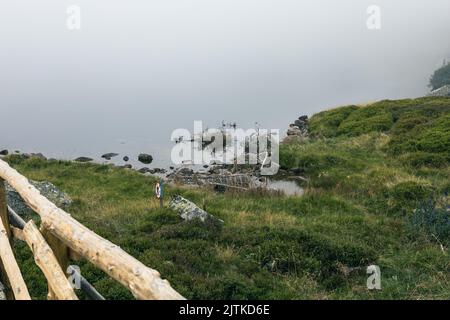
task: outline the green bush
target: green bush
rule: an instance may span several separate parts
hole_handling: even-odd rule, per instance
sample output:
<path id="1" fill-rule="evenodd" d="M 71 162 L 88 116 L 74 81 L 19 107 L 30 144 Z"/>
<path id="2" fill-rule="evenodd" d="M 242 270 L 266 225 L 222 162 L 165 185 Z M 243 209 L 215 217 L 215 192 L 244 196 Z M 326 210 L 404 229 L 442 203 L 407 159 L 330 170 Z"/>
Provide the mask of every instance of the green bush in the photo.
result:
<path id="1" fill-rule="evenodd" d="M 344 120 L 354 111 L 359 107 L 352 105 L 339 108 L 318 113 L 311 118 L 309 124 L 310 128 L 310 132 L 312 136 L 321 137 L 333 137 L 338 135 L 337 129 Z"/>
<path id="2" fill-rule="evenodd" d="M 446 195 L 443 204 L 439 206 L 436 201 L 430 199 L 421 203 L 411 216 L 407 218 L 409 234 L 415 240 L 421 237 L 425 237 L 432 241 L 438 241 L 442 244 L 449 246 L 450 244 L 450 206 Z"/>
<path id="3" fill-rule="evenodd" d="M 401 135 L 409 133 L 414 128 L 419 125 L 425 124 L 430 121 L 430 119 L 424 116 L 420 116 L 412 115 L 414 116 L 409 116 L 400 118 L 395 124 L 392 128 L 391 133 L 394 135 Z"/>
<path id="4" fill-rule="evenodd" d="M 399 155 L 408 152 L 416 152 L 418 151 L 430 153 L 450 154 L 450 114 L 446 114 L 432 120 L 424 124 L 418 124 L 411 129 L 410 131 L 394 132 L 390 142 L 384 147 L 384 150 L 391 155 Z"/>
<path id="5" fill-rule="evenodd" d="M 421 184 L 417 182 L 413 181 L 409 181 L 405 182 L 402 182 L 395 185 L 384 193 L 387 201 L 388 207 L 388 213 L 392 213 L 397 215 L 402 214 L 408 214 L 412 213 L 413 209 L 417 207 L 420 203 L 432 197 L 435 191 L 431 186 Z"/>
<path id="6" fill-rule="evenodd" d="M 383 110 L 370 109 L 372 108 L 368 107 L 359 110 L 355 112 L 344 121 L 341 124 L 338 129 L 338 133 L 343 135 L 354 136 L 360 135 L 365 133 L 376 132 L 384 132 L 390 130 L 393 124 L 392 114 Z"/>
<path id="7" fill-rule="evenodd" d="M 450 161 L 450 159 L 448 155 L 440 153 L 434 153 L 422 152 L 418 152 L 410 153 L 405 154 L 400 158 L 401 162 L 408 166 L 415 168 L 419 168 L 424 166 L 427 167 L 438 168 L 442 168 L 446 166 Z"/>

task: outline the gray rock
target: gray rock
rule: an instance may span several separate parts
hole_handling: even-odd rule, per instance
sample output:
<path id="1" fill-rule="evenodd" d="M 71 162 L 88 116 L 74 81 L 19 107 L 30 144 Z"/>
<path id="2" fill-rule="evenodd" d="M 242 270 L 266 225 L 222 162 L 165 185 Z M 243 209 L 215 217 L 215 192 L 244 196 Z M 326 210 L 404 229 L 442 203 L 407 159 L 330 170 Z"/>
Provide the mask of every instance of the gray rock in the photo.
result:
<path id="1" fill-rule="evenodd" d="M 41 153 L 31 153 L 30 156 L 30 158 L 35 158 L 43 160 L 47 160 L 47 158 Z"/>
<path id="2" fill-rule="evenodd" d="M 177 174 L 186 175 L 190 175 L 194 174 L 194 170 L 193 169 L 185 168 L 180 168 L 177 172 Z"/>
<path id="3" fill-rule="evenodd" d="M 298 137 L 299 138 L 307 138 L 309 135 L 309 123 L 308 116 L 304 115 L 298 118 L 294 123 L 289 125 L 289 127 L 287 131 L 287 137 L 289 141 L 294 139 Z"/>
<path id="4" fill-rule="evenodd" d="M 429 95 L 429 96 L 433 96 L 437 97 L 441 96 L 445 97 L 446 96 L 450 96 L 450 85 L 446 85 L 444 86 L 432 91 Z"/>
<path id="5" fill-rule="evenodd" d="M 151 171 L 149 168 L 145 167 L 141 168 L 137 171 L 143 174 L 148 173 L 152 172 Z"/>
<path id="6" fill-rule="evenodd" d="M 71 205 L 72 201 L 70 197 L 59 189 L 56 186 L 49 182 L 45 181 L 40 182 L 29 180 L 30 184 L 32 184 L 35 188 L 39 190 L 42 195 L 59 207 L 65 208 Z M 33 212 L 28 206 L 17 192 L 8 184 L 6 184 L 7 197 L 8 205 L 15 211 L 20 215 L 29 214 Z"/>
<path id="7" fill-rule="evenodd" d="M 168 206 L 173 210 L 179 213 L 182 219 L 186 221 L 190 221 L 195 219 L 199 219 L 200 221 L 205 222 L 208 220 L 211 220 L 223 223 L 223 220 L 217 218 L 200 208 L 192 202 L 178 195 L 173 197 Z"/>
<path id="8" fill-rule="evenodd" d="M 128 162 L 129 161 L 129 157 L 128 156 L 124 156 L 123 159 L 123 161 Z"/>
<path id="9" fill-rule="evenodd" d="M 92 158 L 84 157 L 79 157 L 74 160 L 77 162 L 90 162 L 94 160 Z"/>
<path id="10" fill-rule="evenodd" d="M 143 154 L 139 154 L 138 159 L 141 163 L 148 164 L 149 164 L 153 161 L 153 157 L 151 155 L 142 153 Z"/>
<path id="11" fill-rule="evenodd" d="M 101 157 L 107 160 L 112 160 L 110 159 L 119 155 L 116 153 L 105 153 L 107 154 L 103 154 Z"/>
<path id="12" fill-rule="evenodd" d="M 125 164 L 123 167 L 128 169 L 132 169 L 132 165 L 130 164 Z"/>
<path id="13" fill-rule="evenodd" d="M 1 155 L 5 156 L 9 154 L 8 150 L 4 149 L 6 150 L 1 150 L 0 152 L 0 156 Z"/>
<path id="14" fill-rule="evenodd" d="M 299 136 L 301 135 L 301 131 L 297 126 L 293 126 L 288 129 L 287 134 L 289 136 Z"/>

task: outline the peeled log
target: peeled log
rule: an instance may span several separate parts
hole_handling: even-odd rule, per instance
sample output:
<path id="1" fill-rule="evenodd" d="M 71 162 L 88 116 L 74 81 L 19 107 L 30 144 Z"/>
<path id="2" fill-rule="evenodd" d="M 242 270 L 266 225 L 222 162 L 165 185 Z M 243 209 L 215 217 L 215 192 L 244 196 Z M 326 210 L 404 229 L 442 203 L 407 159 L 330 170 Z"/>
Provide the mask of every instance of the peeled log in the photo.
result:
<path id="1" fill-rule="evenodd" d="M 53 292 L 58 300 L 79 300 L 60 266 L 53 252 L 36 226 L 33 221 L 29 221 L 25 226 L 23 230 L 23 237 L 33 253 L 35 261 L 44 274 Z"/>
<path id="2" fill-rule="evenodd" d="M 20 270 L 15 259 L 2 219 L 0 217 L 0 259 L 2 263 L 2 266 L 7 277 L 15 298 L 17 300 L 31 300 L 28 290 L 24 281 Z"/>
<path id="3" fill-rule="evenodd" d="M 156 270 L 149 268 L 109 241 L 99 236 L 81 224 L 64 211 L 56 206 L 40 194 L 38 190 L 29 184 L 28 180 L 13 169 L 5 162 L 0 159 L 0 177 L 7 181 L 21 196 L 24 200 L 41 218 L 42 226 L 52 233 L 74 251 L 85 258 L 129 289 L 137 299 L 157 299 L 176 300 L 184 298 L 170 286 L 169 282 L 160 278 L 160 274 Z"/>

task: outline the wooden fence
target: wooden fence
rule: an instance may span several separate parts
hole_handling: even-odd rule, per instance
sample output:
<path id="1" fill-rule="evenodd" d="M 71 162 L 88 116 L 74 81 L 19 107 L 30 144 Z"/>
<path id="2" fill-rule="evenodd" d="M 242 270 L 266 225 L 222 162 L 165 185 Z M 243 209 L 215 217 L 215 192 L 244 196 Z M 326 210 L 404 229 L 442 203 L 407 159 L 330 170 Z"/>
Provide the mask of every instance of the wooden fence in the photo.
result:
<path id="1" fill-rule="evenodd" d="M 36 263 L 47 279 L 48 285 L 48 299 L 57 300 L 74 300 L 78 299 L 65 273 L 71 260 L 85 259 L 128 288 L 137 299 L 164 299 L 173 300 L 184 299 L 179 293 L 172 288 L 167 280 L 163 280 L 157 271 L 146 266 L 125 252 L 121 248 L 91 231 L 47 199 L 19 173 L 2 160 L 0 160 L 0 271 L 1 279 L 6 289 L 7 299 L 29 300 L 30 296 L 26 285 L 14 256 L 11 242 L 14 238 L 26 242 L 32 251 Z M 7 205 L 7 196 L 5 186 L 5 181 L 18 192 L 30 208 L 40 216 L 41 220 L 39 229 L 32 220 L 25 222 Z M 95 299 L 102 299 L 101 295 L 79 274 L 81 281 L 81 287 L 88 297 Z"/>

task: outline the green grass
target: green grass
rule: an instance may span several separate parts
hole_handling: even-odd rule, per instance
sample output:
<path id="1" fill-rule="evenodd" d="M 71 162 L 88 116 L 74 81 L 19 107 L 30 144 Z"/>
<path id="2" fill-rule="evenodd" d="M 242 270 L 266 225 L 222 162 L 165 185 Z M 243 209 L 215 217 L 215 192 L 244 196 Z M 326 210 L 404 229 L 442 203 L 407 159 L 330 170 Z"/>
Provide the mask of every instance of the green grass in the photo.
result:
<path id="1" fill-rule="evenodd" d="M 75 201 L 67 210 L 78 220 L 99 234 L 115 243 L 147 265 L 158 270 L 181 294 L 190 299 L 450 299 L 450 263 L 448 246 L 443 253 L 440 244 L 447 245 L 448 230 L 445 226 L 447 198 L 442 195 L 450 188 L 448 113 L 450 109 L 450 98 L 424 98 L 415 100 L 383 101 L 364 107 L 351 106 L 320 113 L 311 119 L 312 138 L 308 142 L 281 145 L 281 164 L 285 169 L 300 168 L 309 180 L 304 186 L 306 192 L 303 197 L 285 197 L 253 192 L 235 192 L 215 193 L 211 190 L 169 185 L 166 189 L 169 197 L 179 193 L 226 222 L 222 226 L 182 221 L 176 213 L 167 208 L 160 209 L 153 195 L 154 179 L 129 170 L 103 165 L 24 159 L 13 155 L 7 161 L 30 179 L 50 181 L 70 195 Z M 33 297 L 45 299 L 46 283 L 25 245 L 16 242 L 16 253 Z M 132 298 L 128 291 L 88 263 L 81 263 L 82 274 L 108 299 Z M 367 291 L 365 268 L 371 264 L 379 265 L 382 273 L 382 291 Z M 417 209 L 430 200 L 436 207 L 427 217 L 439 217 L 440 226 L 422 217 Z M 358 269 L 350 274 L 342 271 L 349 267 Z"/>

